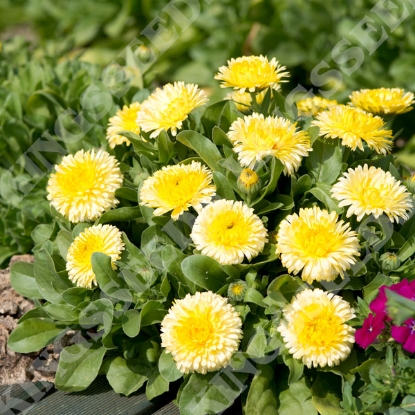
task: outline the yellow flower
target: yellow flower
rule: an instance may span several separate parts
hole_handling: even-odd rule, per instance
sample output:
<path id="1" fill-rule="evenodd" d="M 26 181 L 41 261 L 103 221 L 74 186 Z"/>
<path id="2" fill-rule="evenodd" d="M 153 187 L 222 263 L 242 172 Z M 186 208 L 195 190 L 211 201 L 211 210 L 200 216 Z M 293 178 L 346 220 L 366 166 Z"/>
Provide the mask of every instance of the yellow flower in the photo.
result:
<path id="1" fill-rule="evenodd" d="M 327 293 L 319 289 L 305 289 L 294 297 L 290 304 L 286 305 L 283 309 L 283 319 L 278 329 L 282 336 L 286 346 L 295 359 L 300 359 L 307 367 L 328 366 L 335 366 L 348 357 L 354 342 L 354 335 L 355 329 L 345 323 L 355 317 L 354 311 L 349 304 L 340 297 L 331 293 Z"/>
<path id="2" fill-rule="evenodd" d="M 296 104 L 298 111 L 298 115 L 303 116 L 317 116 L 320 112 L 338 104 L 336 100 L 329 100 L 323 97 L 313 96 L 314 97 L 309 97 L 299 101 Z"/>
<path id="3" fill-rule="evenodd" d="M 69 279 L 79 287 L 92 288 L 92 285 L 97 285 L 96 278 L 92 268 L 91 257 L 94 252 L 101 252 L 111 257 L 112 263 L 112 268 L 115 269 L 116 267 L 114 262 L 120 259 L 121 252 L 124 248 L 121 232 L 115 226 L 109 225 L 100 225 L 92 226 L 86 229 L 76 237 L 70 246 L 66 258 L 67 262 L 66 267 L 69 275 Z"/>
<path id="4" fill-rule="evenodd" d="M 344 271 L 350 269 L 351 265 L 355 263 L 355 256 L 359 256 L 359 244 L 356 233 L 350 229 L 350 225 L 341 220 L 338 222 L 338 216 L 334 211 L 330 213 L 317 207 L 300 209 L 299 215 L 295 214 L 289 215 L 281 222 L 277 236 L 277 250 L 280 255 L 282 264 L 291 273 L 297 274 L 302 270 L 301 278 L 310 284 L 314 281 L 334 281 L 338 275 L 344 276 Z"/>
<path id="5" fill-rule="evenodd" d="M 68 155 L 63 158 L 60 164 L 55 166 L 56 173 L 51 174 L 47 185 L 48 198 L 55 209 L 73 223 L 96 220 L 105 212 L 115 207 L 119 203 L 115 196 L 115 190 L 122 186 L 123 178 L 117 160 L 106 152 L 101 150 L 97 152 L 93 150 L 86 151 L 80 150 L 74 155 Z"/>
<path id="6" fill-rule="evenodd" d="M 228 60 L 228 66 L 223 66 L 219 68 L 219 72 L 214 78 L 223 82 L 219 85 L 223 88 L 230 87 L 240 90 L 240 92 L 262 90 L 270 87 L 275 89 L 280 82 L 286 82 L 281 78 L 289 76 L 289 72 L 282 72 L 287 68 L 280 65 L 278 61 L 274 58 L 270 61 L 266 57 L 262 56 L 245 56 L 234 59 Z"/>
<path id="7" fill-rule="evenodd" d="M 359 222 L 364 216 L 372 214 L 377 218 L 382 214 L 386 214 L 392 222 L 401 218 L 408 219 L 408 215 L 407 211 L 411 209 L 413 205 L 410 194 L 405 187 L 388 172 L 373 166 L 369 168 L 367 164 L 354 169 L 349 168 L 332 188 L 331 192 L 334 198 L 340 201 L 339 206 L 349 206 L 346 216 L 356 215 Z"/>
<path id="8" fill-rule="evenodd" d="M 234 92 L 228 93 L 225 99 L 234 101 L 237 109 L 243 113 L 249 113 L 251 108 L 252 100 L 251 94 L 248 92 L 240 92 L 239 90 L 235 90 Z M 268 90 L 267 88 L 256 95 L 256 100 L 257 104 L 261 104 L 263 101 Z M 278 90 L 281 88 L 278 84 L 277 87 L 272 89 Z"/>
<path id="9" fill-rule="evenodd" d="M 177 130 L 182 128 L 183 121 L 186 120 L 191 111 L 207 102 L 207 98 L 203 90 L 198 89 L 198 86 L 194 84 L 186 84 L 183 82 L 176 82 L 173 84 L 166 84 L 162 89 L 158 88 L 150 96 L 147 100 L 143 102 L 137 117 L 137 122 L 143 131 L 149 132 L 153 131 L 149 137 L 153 138 L 157 137 L 163 130 L 167 131 L 170 129 L 173 136 L 177 135 Z"/>
<path id="10" fill-rule="evenodd" d="M 414 107 L 410 106 L 415 103 L 413 92 L 406 92 L 402 89 L 398 88 L 379 88 L 377 89 L 363 89 L 359 91 L 354 91 L 349 97 L 351 100 L 351 104 L 364 110 L 376 114 L 400 114 L 408 112 Z"/>
<path id="11" fill-rule="evenodd" d="M 199 162 L 192 161 L 192 163 L 187 165 L 184 164 L 172 166 L 166 166 L 144 181 L 140 191 L 141 205 L 156 208 L 154 215 L 158 216 L 172 210 L 171 216 L 175 221 L 185 211 L 192 207 L 199 213 L 202 208 L 202 204 L 208 204 L 216 193 L 216 189 L 212 182 L 212 173 L 204 166 Z"/>
<path id="12" fill-rule="evenodd" d="M 162 347 L 166 347 L 166 352 L 171 353 L 179 371 L 186 374 L 196 372 L 203 374 L 221 369 L 227 365 L 233 355 L 238 349 L 242 333 L 241 327 L 242 323 L 240 316 L 231 305 L 227 303 L 226 299 L 209 291 L 209 292 L 198 292 L 193 296 L 189 294 L 183 299 L 176 300 L 161 324 L 161 331 Z"/>
<path id="13" fill-rule="evenodd" d="M 357 148 L 363 150 L 363 140 L 367 143 L 368 147 L 381 154 L 387 154 L 390 150 L 393 144 L 390 140 L 392 137 L 392 130 L 381 129 L 385 124 L 382 118 L 366 112 L 360 109 L 341 105 L 331 107 L 327 110 L 320 113 L 312 123 L 320 128 L 320 136 L 333 139 L 338 138 L 342 139 L 342 144 L 349 147 L 353 150 Z"/>
<path id="14" fill-rule="evenodd" d="M 192 230 L 191 237 L 195 244 L 197 249 L 203 254 L 213 258 L 220 263 L 224 265 L 233 264 L 239 264 L 243 262 L 245 256 L 249 261 L 256 256 L 262 251 L 267 240 L 267 232 L 260 218 L 252 212 L 254 211 L 239 201 L 231 201 L 222 199 L 211 203 L 204 208 L 196 219 Z"/>
<path id="15" fill-rule="evenodd" d="M 234 150 L 238 155 L 238 159 L 242 166 L 252 167 L 255 163 L 268 156 L 273 156 L 280 160 L 284 166 L 284 174 L 291 175 L 299 168 L 303 157 L 308 156 L 308 152 L 312 151 L 308 134 L 303 131 L 297 131 L 297 125 L 281 117 L 277 117 L 269 116 L 265 118 L 263 114 L 254 114 L 240 118 L 233 122 L 227 135 L 234 145 Z"/>
<path id="16" fill-rule="evenodd" d="M 254 170 L 248 168 L 244 168 L 241 172 L 238 178 L 237 182 L 237 186 L 240 191 L 246 194 L 253 194 L 260 190 L 262 183 L 261 179 L 258 175 Z"/>
<path id="17" fill-rule="evenodd" d="M 136 121 L 138 112 L 139 112 L 141 106 L 139 102 L 135 102 L 128 106 L 124 106 L 122 110 L 118 110 L 116 114 L 109 119 L 109 124 L 107 130 L 106 137 L 109 142 L 110 148 L 114 149 L 116 145 L 120 145 L 124 143 L 127 145 L 131 144 L 129 140 L 125 137 L 119 134 L 119 132 L 124 131 L 130 131 L 136 134 L 140 134 L 140 129 Z"/>

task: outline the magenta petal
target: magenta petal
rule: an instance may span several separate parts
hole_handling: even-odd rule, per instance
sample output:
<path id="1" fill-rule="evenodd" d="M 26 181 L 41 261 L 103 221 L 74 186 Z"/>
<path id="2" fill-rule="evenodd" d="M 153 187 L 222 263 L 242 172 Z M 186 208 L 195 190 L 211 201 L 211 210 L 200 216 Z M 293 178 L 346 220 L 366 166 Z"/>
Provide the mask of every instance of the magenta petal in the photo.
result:
<path id="1" fill-rule="evenodd" d="M 410 328 L 406 326 L 393 326 L 391 330 L 391 334 L 394 339 L 398 342 L 400 343 L 404 343 L 407 339 L 410 334 Z"/>
<path id="2" fill-rule="evenodd" d="M 363 348 L 366 348 L 370 346 L 375 340 L 377 336 L 378 335 L 373 335 L 373 333 L 369 333 L 366 328 L 361 328 L 355 331 L 355 340 L 358 345 Z"/>
<path id="3" fill-rule="evenodd" d="M 403 343 L 403 348 L 408 351 L 408 352 L 413 353 L 415 352 L 415 333 L 408 335 L 408 338 L 404 344 Z"/>
<path id="4" fill-rule="evenodd" d="M 370 310 L 376 313 L 385 313 L 386 304 L 387 298 L 383 288 L 385 286 L 382 286 L 380 291 L 377 297 L 371 302 L 369 306 Z"/>

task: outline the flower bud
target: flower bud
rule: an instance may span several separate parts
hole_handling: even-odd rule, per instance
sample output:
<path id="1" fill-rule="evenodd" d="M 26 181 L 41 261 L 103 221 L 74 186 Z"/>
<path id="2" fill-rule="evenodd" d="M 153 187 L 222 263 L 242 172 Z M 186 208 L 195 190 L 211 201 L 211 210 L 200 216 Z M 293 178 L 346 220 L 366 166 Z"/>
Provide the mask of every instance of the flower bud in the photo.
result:
<path id="1" fill-rule="evenodd" d="M 261 188 L 262 182 L 260 178 L 256 172 L 248 168 L 244 168 L 240 174 L 237 181 L 237 185 L 239 190 L 244 193 L 250 195 L 256 193 Z"/>
<path id="2" fill-rule="evenodd" d="M 247 285 L 245 281 L 241 280 L 236 280 L 229 285 L 228 290 L 228 297 L 233 301 L 243 301 L 247 287 Z"/>
<path id="3" fill-rule="evenodd" d="M 391 252 L 386 252 L 380 256 L 380 263 L 383 270 L 388 271 L 393 271 L 400 267 L 400 261 L 396 254 Z"/>

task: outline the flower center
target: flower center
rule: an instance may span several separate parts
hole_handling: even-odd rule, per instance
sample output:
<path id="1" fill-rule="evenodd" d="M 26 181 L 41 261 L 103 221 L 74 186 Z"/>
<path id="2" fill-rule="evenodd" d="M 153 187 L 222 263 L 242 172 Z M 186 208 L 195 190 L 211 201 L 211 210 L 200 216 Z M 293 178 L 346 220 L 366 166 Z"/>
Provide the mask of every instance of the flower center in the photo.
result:
<path id="1" fill-rule="evenodd" d="M 325 257 L 332 252 L 337 250 L 339 244 L 338 237 L 333 229 L 325 224 L 314 224 L 311 228 L 306 226 L 302 227 L 300 234 L 297 236 L 306 255 L 310 257 Z"/>
<path id="2" fill-rule="evenodd" d="M 246 243 L 248 237 L 246 225 L 244 218 L 240 216 L 237 212 L 231 211 L 227 211 L 218 215 L 212 222 L 209 231 L 210 237 L 218 244 L 223 246 L 234 247 Z"/>
<path id="3" fill-rule="evenodd" d="M 181 325 L 176 328 L 176 334 L 178 339 L 190 348 L 200 348 L 207 347 L 212 338 L 212 334 L 214 333 L 214 329 L 210 313 L 205 311 L 205 313 L 193 313 L 187 317 L 184 321 L 181 321 Z"/>
<path id="4" fill-rule="evenodd" d="M 337 340 L 342 330 L 342 322 L 340 318 L 332 312 L 329 307 L 316 304 L 310 304 L 300 311 L 294 325 L 294 329 L 301 344 L 305 347 L 315 347 L 320 348 L 329 346 Z"/>

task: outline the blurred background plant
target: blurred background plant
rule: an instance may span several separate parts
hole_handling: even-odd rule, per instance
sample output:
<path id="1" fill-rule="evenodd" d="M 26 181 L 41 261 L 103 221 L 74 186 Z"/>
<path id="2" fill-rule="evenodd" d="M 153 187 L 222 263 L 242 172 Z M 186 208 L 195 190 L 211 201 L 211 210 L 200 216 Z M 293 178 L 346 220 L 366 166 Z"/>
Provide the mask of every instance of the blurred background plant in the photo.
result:
<path id="1" fill-rule="evenodd" d="M 409 14 L 392 33 L 384 20 L 371 11 L 377 0 L 326 0 L 217 0 L 210 2 L 192 0 L 189 4 L 200 4 L 200 13 L 192 25 L 184 30 L 162 10 L 169 2 L 165 0 L 99 0 L 92 2 L 77 0 L 0 0 L 0 96 L 3 104 L 0 109 L 0 173 L 13 169 L 10 174 L 20 187 L 31 178 L 24 166 L 16 162 L 47 129 L 51 137 L 69 152 L 105 143 L 105 127 L 108 120 L 123 103 L 145 98 L 147 92 L 139 90 L 178 80 L 197 83 L 208 92 L 212 103 L 222 98 L 225 93 L 211 75 L 230 58 L 250 54 L 274 56 L 292 73 L 289 82 L 283 85 L 284 95 L 299 85 L 317 94 L 320 90 L 310 81 L 310 74 L 324 59 L 327 68 L 339 70 L 340 65 L 333 60 L 333 49 L 344 37 L 351 43 L 348 47 L 359 46 L 365 52 L 362 65 L 350 76 L 343 74 L 322 87 L 328 90 L 334 87 L 336 91 L 330 98 L 346 103 L 351 91 L 363 88 L 400 87 L 410 91 L 415 90 L 415 30 L 413 23 L 415 11 L 409 2 L 391 11 L 398 17 L 403 15 L 404 6 Z M 110 84 L 103 81 L 103 68 L 112 62 L 134 37 L 145 40 L 151 51 L 151 42 L 139 34 L 158 16 L 166 20 L 163 24 L 180 34 L 178 39 L 143 75 L 132 50 L 126 65 L 135 78 L 126 97 L 114 98 L 106 114 L 98 120 L 84 109 L 80 117 L 95 124 L 81 142 L 69 144 L 53 129 L 58 115 L 68 107 L 78 113 L 81 109 L 81 95 L 93 81 L 104 88 Z M 32 243 L 30 235 L 38 221 L 44 223 L 49 212 L 44 203 L 45 177 L 19 205 L 13 204 L 6 188 L 2 186 L 0 206 L 0 266 L 14 253 L 31 251 Z M 415 170 L 415 116 L 410 112 L 397 118 L 393 129 L 400 132 L 395 151 L 404 163 Z M 374 53 L 369 53 L 350 32 L 365 16 L 370 16 L 377 31 L 372 33 L 373 39 L 379 39 L 383 29 L 388 37 Z M 59 159 L 59 153 L 44 154 L 50 164 Z M 189 9 L 184 2 L 174 2 L 189 17 Z M 356 63 L 349 55 L 348 68 Z"/>

